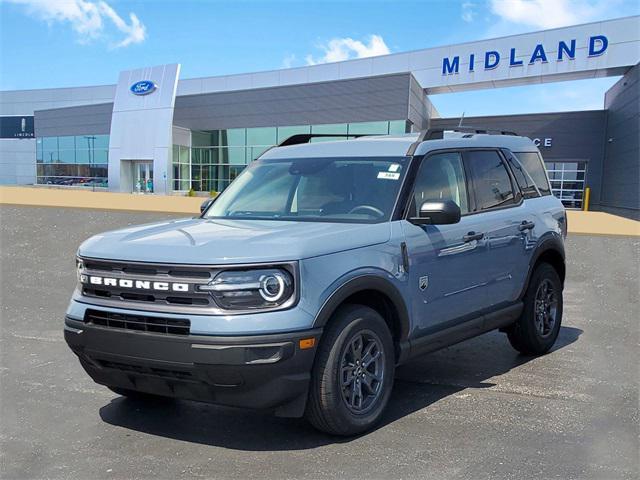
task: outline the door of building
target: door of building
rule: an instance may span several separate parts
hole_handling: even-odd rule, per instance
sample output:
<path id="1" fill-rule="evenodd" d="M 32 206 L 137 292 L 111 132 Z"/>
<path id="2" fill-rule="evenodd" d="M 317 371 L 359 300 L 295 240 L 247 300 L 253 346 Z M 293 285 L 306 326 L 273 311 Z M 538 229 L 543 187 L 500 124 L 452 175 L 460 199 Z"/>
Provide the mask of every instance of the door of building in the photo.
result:
<path id="1" fill-rule="evenodd" d="M 135 193 L 153 193 L 154 189 L 153 182 L 153 162 L 147 161 L 133 161 L 133 170 L 132 181 L 133 179 L 132 190 Z"/>
<path id="2" fill-rule="evenodd" d="M 566 208 L 571 209 L 582 209 L 587 170 L 587 162 L 584 160 L 554 160 L 545 162 L 554 195 L 560 199 Z"/>

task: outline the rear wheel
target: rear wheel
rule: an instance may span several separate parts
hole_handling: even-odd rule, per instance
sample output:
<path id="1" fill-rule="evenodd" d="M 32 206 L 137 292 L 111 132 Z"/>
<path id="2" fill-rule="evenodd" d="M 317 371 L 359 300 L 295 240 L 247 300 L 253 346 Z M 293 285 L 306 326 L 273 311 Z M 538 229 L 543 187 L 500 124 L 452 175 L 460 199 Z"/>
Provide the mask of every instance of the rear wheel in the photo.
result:
<path id="1" fill-rule="evenodd" d="M 537 267 L 532 276 L 524 298 L 524 307 L 522 315 L 511 329 L 507 332 L 510 343 L 517 350 L 524 354 L 539 355 L 546 353 L 554 344 L 558 336 L 561 324 L 563 308 L 562 285 L 557 272 L 550 264 L 542 263 Z"/>
<path id="2" fill-rule="evenodd" d="M 374 310 L 368 307 L 359 305 L 347 305 L 336 312 L 324 334 L 314 365 L 306 414 L 307 419 L 318 429 L 331 434 L 340 435 L 352 435 L 363 432 L 375 425 L 381 417 L 390 395 L 393 383 L 395 360 L 392 337 L 384 319 Z"/>

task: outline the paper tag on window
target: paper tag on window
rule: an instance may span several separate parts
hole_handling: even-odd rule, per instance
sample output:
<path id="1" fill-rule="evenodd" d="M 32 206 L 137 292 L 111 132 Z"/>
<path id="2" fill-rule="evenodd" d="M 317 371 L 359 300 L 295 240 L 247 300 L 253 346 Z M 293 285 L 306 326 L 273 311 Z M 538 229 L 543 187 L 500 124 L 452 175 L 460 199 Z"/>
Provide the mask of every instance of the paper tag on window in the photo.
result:
<path id="1" fill-rule="evenodd" d="M 388 169 L 389 172 L 396 172 L 400 169 L 400 165 L 398 164 L 391 164 Z"/>
<path id="2" fill-rule="evenodd" d="M 400 173 L 386 172 L 379 172 L 377 178 L 380 179 L 398 180 L 400 177 Z"/>

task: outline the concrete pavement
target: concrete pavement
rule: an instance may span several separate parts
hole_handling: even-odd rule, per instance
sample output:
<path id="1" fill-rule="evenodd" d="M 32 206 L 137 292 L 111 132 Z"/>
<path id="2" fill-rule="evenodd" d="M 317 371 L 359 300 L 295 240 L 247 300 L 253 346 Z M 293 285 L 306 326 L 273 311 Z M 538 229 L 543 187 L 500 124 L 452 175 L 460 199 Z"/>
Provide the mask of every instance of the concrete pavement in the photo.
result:
<path id="1" fill-rule="evenodd" d="M 424 357 L 400 369 L 385 420 L 375 431 L 352 439 L 337 439 L 316 432 L 302 420 L 280 419 L 261 414 L 184 401 L 147 405 L 120 397 L 90 380 L 62 338 L 63 315 L 75 283 L 74 254 L 79 243 L 89 236 L 105 230 L 172 217 L 168 214 L 29 207 L 0 206 L 0 478 L 120 479 L 139 478 L 322 478 L 384 479 L 393 478 L 476 479 L 491 478 L 524 479 L 619 479 L 639 477 L 638 344 L 640 241 L 636 237 L 570 236 L 567 243 L 568 265 L 563 326 L 555 349 L 539 359 L 517 355 L 500 332 L 491 333 Z"/>

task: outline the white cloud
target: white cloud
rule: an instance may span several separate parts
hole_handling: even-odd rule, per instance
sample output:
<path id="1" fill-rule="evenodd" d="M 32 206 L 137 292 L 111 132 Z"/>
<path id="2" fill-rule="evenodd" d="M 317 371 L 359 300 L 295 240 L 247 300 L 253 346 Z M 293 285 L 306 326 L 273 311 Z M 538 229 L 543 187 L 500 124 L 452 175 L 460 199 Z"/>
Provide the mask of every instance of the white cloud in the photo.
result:
<path id="1" fill-rule="evenodd" d="M 50 24 L 57 23 L 68 23 L 76 34 L 80 43 L 88 43 L 95 40 L 107 40 L 112 48 L 124 47 L 134 43 L 140 43 L 146 39 L 146 28 L 134 13 L 129 13 L 129 23 L 124 19 L 105 1 L 75 0 L 2 0 L 7 2 L 24 5 L 28 14 L 40 19 Z M 114 27 L 118 34 L 118 40 L 110 40 L 111 35 L 110 31 Z"/>
<path id="2" fill-rule="evenodd" d="M 320 57 L 315 57 L 309 54 L 305 58 L 307 65 L 313 65 L 321 63 L 326 63 L 342 61 L 354 58 L 363 58 L 382 55 L 389 54 L 390 50 L 380 35 L 370 35 L 368 43 L 350 38 L 337 38 L 331 39 L 328 43 L 317 46 L 325 53 Z"/>
<path id="3" fill-rule="evenodd" d="M 600 19 L 603 13 L 613 5 L 606 2 L 591 0 L 491 0 L 490 5 L 491 12 L 505 21 L 542 29 L 552 28 L 578 24 Z"/>
<path id="4" fill-rule="evenodd" d="M 290 68 L 293 66 L 296 60 L 296 55 L 294 54 L 289 54 L 283 59 L 282 64 L 282 68 L 286 68 L 284 69 Z"/>
<path id="5" fill-rule="evenodd" d="M 476 6 L 473 2 L 468 2 L 468 1 L 461 4 L 462 12 L 461 17 L 463 21 L 469 23 L 473 21 L 476 14 L 475 10 Z"/>

